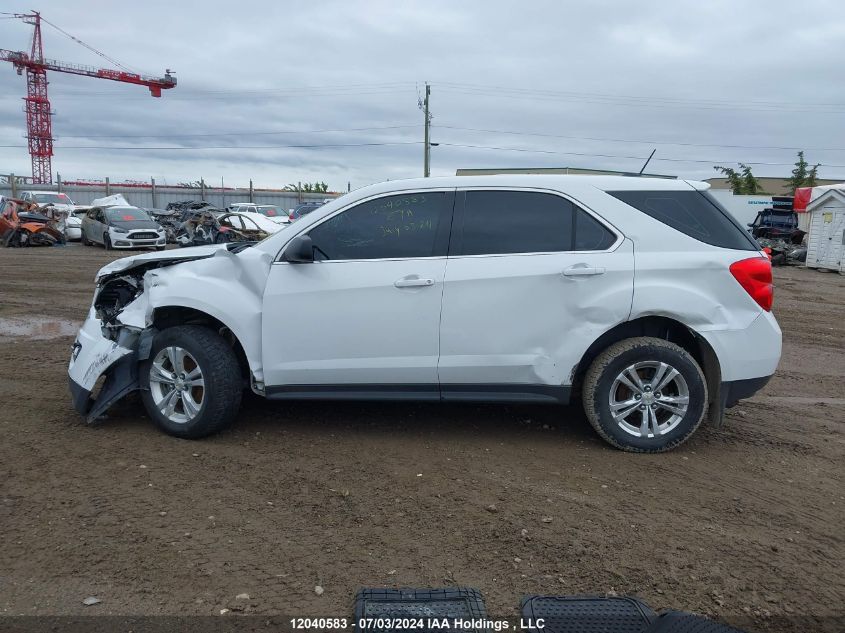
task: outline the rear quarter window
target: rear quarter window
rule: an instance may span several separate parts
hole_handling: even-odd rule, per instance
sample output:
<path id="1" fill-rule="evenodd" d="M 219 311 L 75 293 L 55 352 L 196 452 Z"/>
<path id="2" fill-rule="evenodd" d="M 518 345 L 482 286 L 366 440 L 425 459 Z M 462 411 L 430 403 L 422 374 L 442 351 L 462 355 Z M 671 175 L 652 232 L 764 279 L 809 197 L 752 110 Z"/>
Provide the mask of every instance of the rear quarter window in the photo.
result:
<path id="1" fill-rule="evenodd" d="M 704 243 L 723 248 L 755 251 L 759 249 L 758 245 L 733 217 L 708 193 L 695 190 L 683 191 L 638 191 L 608 191 L 607 193 L 632 207 L 686 235 Z"/>

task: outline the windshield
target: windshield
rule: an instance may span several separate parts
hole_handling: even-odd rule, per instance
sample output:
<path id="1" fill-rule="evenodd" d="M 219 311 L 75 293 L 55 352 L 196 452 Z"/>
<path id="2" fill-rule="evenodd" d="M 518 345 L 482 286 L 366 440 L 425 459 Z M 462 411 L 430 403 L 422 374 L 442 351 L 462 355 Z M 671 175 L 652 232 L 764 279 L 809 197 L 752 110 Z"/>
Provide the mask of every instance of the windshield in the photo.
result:
<path id="1" fill-rule="evenodd" d="M 774 214 L 769 215 L 768 220 L 769 224 L 777 225 L 790 226 L 797 225 L 797 219 L 792 213 L 784 214 L 772 213 Z"/>
<path id="2" fill-rule="evenodd" d="M 143 209 L 135 208 L 113 207 L 105 210 L 109 220 L 113 222 L 128 222 L 146 220 L 151 220 L 150 216 Z"/>
<path id="3" fill-rule="evenodd" d="M 284 214 L 283 210 L 279 207 L 275 205 L 261 205 L 257 207 L 259 213 L 268 217 L 274 217 L 279 216 Z"/>
<path id="4" fill-rule="evenodd" d="M 62 204 L 71 205 L 75 203 L 64 193 L 35 193 L 33 195 L 35 201 L 39 204 Z"/>

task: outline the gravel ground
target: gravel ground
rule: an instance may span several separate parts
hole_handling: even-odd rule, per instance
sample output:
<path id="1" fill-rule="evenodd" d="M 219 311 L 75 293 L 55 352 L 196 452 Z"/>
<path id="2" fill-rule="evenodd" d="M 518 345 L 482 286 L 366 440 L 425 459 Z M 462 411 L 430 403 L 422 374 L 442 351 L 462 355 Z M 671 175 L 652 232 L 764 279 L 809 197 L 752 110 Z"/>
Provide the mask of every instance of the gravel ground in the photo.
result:
<path id="1" fill-rule="evenodd" d="M 722 429 L 703 426 L 689 443 L 666 455 L 630 455 L 606 447 L 576 410 L 551 407 L 334 403 L 271 403 L 249 396 L 237 425 L 221 435 L 198 442 L 176 440 L 155 430 L 135 397 L 116 406 L 102 425 L 87 427 L 71 407 L 65 375 L 73 334 L 91 301 L 94 272 L 117 255 L 74 244 L 64 248 L 0 249 L 0 470 L 0 613 L 7 615 L 218 615 L 222 609 L 265 616 L 347 615 L 354 592 L 362 586 L 472 586 L 482 590 L 491 616 L 512 617 L 525 594 L 634 594 L 656 608 L 680 608 L 716 616 L 751 630 L 841 630 L 845 614 L 843 440 L 845 416 L 845 276 L 796 268 L 776 269 L 776 314 L 786 334 L 781 369 L 763 392 L 731 410 Z M 90 595 L 103 601 L 93 606 L 81 604 Z"/>

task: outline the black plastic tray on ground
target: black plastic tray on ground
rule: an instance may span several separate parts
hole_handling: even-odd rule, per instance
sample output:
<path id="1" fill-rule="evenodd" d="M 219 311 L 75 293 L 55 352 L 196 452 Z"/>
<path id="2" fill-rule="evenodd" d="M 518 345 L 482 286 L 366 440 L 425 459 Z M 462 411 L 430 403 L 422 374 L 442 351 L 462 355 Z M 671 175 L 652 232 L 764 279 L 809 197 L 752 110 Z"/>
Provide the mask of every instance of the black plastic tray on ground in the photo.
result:
<path id="1" fill-rule="evenodd" d="M 543 626 L 530 629 L 536 633 L 643 633 L 657 617 L 656 613 L 642 601 L 629 597 L 565 596 L 528 596 L 521 600 L 521 615 L 524 622 L 543 620 Z"/>
<path id="2" fill-rule="evenodd" d="M 474 588 L 456 588 L 430 589 L 405 588 L 401 589 L 360 589 L 356 595 L 354 606 L 354 628 L 360 633 L 368 633 L 411 630 L 415 633 L 427 633 L 431 631 L 442 633 L 444 629 L 427 628 L 426 623 L 436 620 L 471 620 L 488 618 L 483 599 L 479 591 Z M 423 628 L 404 626 L 389 626 L 390 621 L 414 619 L 423 622 Z M 461 629 L 461 633 L 470 633 L 475 629 Z"/>

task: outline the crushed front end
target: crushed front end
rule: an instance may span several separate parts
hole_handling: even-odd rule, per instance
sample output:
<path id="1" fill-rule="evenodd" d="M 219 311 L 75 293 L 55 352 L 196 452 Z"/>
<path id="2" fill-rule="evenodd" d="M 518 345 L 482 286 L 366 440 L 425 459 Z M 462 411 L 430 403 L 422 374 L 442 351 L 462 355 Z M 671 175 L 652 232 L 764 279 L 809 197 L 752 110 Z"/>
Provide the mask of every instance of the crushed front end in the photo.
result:
<path id="1" fill-rule="evenodd" d="M 70 390 L 75 408 L 84 415 L 89 423 L 101 416 L 111 404 L 138 388 L 138 364 L 141 359 L 139 351 L 150 346 L 153 334 L 152 328 L 128 327 L 116 321 L 116 316 L 143 291 L 143 281 L 126 275 L 127 279 L 121 278 L 109 280 L 98 286 L 95 299 L 73 345 L 68 373 Z M 134 287 L 133 294 L 127 291 Z"/>
<path id="2" fill-rule="evenodd" d="M 149 284 L 151 277 L 147 274 L 155 269 L 181 262 L 210 257 L 214 252 L 197 249 L 196 254 L 169 255 L 165 253 L 125 258 L 103 268 L 98 274 L 94 301 L 73 345 L 68 372 L 70 390 L 75 408 L 91 422 L 102 416 L 113 403 L 139 388 L 138 365 L 148 357 L 155 331 L 150 322 Z"/>

